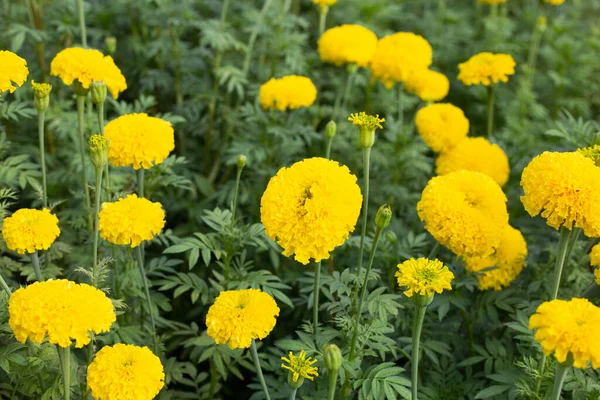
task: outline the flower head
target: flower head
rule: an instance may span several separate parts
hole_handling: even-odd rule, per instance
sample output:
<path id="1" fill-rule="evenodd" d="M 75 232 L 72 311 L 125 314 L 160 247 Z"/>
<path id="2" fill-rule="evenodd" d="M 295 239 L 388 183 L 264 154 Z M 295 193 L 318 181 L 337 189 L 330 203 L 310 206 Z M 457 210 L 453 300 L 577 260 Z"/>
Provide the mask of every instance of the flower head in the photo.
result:
<path id="1" fill-rule="evenodd" d="M 448 149 L 456 145 L 460 141 L 467 136 L 470 126 L 469 120 L 465 116 L 464 112 L 459 108 L 451 104 L 442 103 L 427 106 L 419 110 L 416 115 L 416 126 L 419 134 L 423 140 L 433 151 L 438 152 Z"/>
<path id="2" fill-rule="evenodd" d="M 590 262 L 591 266 L 598 267 L 600 267 L 600 243 L 593 246 L 590 252 Z"/>
<path id="3" fill-rule="evenodd" d="M 424 258 L 414 259 L 414 258 L 405 261 L 397 266 L 398 270 L 395 275 L 400 287 L 406 287 L 404 293 L 407 297 L 411 297 L 415 294 L 428 297 L 432 296 L 434 292 L 439 294 L 445 289 L 452 290 L 450 282 L 454 279 L 454 275 L 443 263 L 438 260 L 432 260 Z"/>
<path id="4" fill-rule="evenodd" d="M 336 0 L 312 0 L 313 3 L 318 5 L 322 7 L 326 6 L 330 6 L 336 3 L 338 1 Z"/>
<path id="5" fill-rule="evenodd" d="M 506 3 L 507 0 L 477 0 L 479 3 L 493 5 L 503 4 Z"/>
<path id="6" fill-rule="evenodd" d="M 596 268 L 594 271 L 595 283 L 598 285 L 600 285 L 600 268 Z"/>
<path id="7" fill-rule="evenodd" d="M 565 0 L 544 0 L 544 2 L 555 6 L 563 4 Z"/>
<path id="8" fill-rule="evenodd" d="M 499 292 L 503 287 L 508 287 L 511 283 L 520 273 L 524 267 L 527 254 L 527 245 L 520 231 L 508 225 L 502 230 L 502 235 L 500 243 L 494 254 L 483 257 L 466 257 L 464 259 L 467 270 L 478 273 L 477 278 L 479 282 L 479 289 L 482 290 L 492 289 Z"/>
<path id="9" fill-rule="evenodd" d="M 260 87 L 259 96 L 259 101 L 262 108 L 266 110 L 270 109 L 274 109 L 282 111 L 312 106 L 317 96 L 317 90 L 310 78 L 302 76 L 290 75 L 278 79 L 272 78 Z"/>
<path id="10" fill-rule="evenodd" d="M 447 77 L 442 73 L 428 69 L 417 69 L 411 73 L 405 83 L 405 87 L 408 92 L 416 95 L 423 101 L 429 102 L 440 101 L 447 96 L 450 88 L 450 83 Z"/>
<path id="11" fill-rule="evenodd" d="M 546 221 L 548 225 L 556 229 L 563 225 L 568 229 L 575 227 L 582 228 L 586 237 L 600 237 L 600 169 L 596 167 L 593 160 L 575 152 L 545 152 L 533 159 L 523 171 L 521 181 L 524 193 L 521 199 L 525 209 L 531 216 L 541 215 Z"/>
<path id="12" fill-rule="evenodd" d="M 34 100 L 34 104 L 35 108 L 39 111 L 44 111 L 48 107 L 49 103 L 49 96 L 52 89 L 52 85 L 45 83 L 37 83 L 32 79 L 31 84 L 33 90 Z"/>
<path id="13" fill-rule="evenodd" d="M 381 123 L 386 121 L 384 118 L 379 118 L 378 114 L 374 116 L 366 114 L 364 111 L 359 113 L 355 113 L 351 114 L 348 120 L 352 122 L 352 123 L 360 128 L 364 128 L 372 130 L 378 129 L 376 128 L 382 129 Z"/>
<path id="14" fill-rule="evenodd" d="M 99 214 L 99 226 L 100 236 L 105 240 L 111 243 L 119 245 L 129 245 L 133 248 L 139 246 L 143 240 L 150 240 L 161 231 L 165 223 L 165 215 L 160 203 L 156 202 L 152 202 L 144 198 L 138 198 L 136 194 L 131 194 L 126 197 L 110 203 L 102 203 L 102 209 Z"/>
<path id="15" fill-rule="evenodd" d="M 489 86 L 501 82 L 508 82 L 508 76 L 513 75 L 515 71 L 516 64 L 511 55 L 505 54 L 496 54 L 487 52 L 483 52 L 473 56 L 466 62 L 459 64 L 459 72 L 458 79 L 468 86 L 473 85 L 481 84 L 485 86 Z"/>
<path id="16" fill-rule="evenodd" d="M 391 88 L 394 83 L 406 81 L 413 71 L 428 68 L 432 63 L 432 49 L 429 43 L 421 36 L 407 32 L 400 32 L 384 37 L 378 41 L 375 52 L 372 59 L 370 68 L 374 77 L 382 82 L 387 88 Z"/>
<path id="17" fill-rule="evenodd" d="M 120 70 L 115 64 L 111 56 L 105 56 L 98 50 L 79 48 L 74 47 L 65 49 L 58 53 L 51 62 L 51 75 L 58 76 L 66 85 L 70 85 L 75 81 L 79 82 L 83 88 L 88 89 L 93 81 L 104 81 L 108 89 L 114 98 L 118 98 L 120 92 L 124 91 L 127 87 L 126 81 Z"/>
<path id="18" fill-rule="evenodd" d="M 90 157 L 93 164 L 95 168 L 104 168 L 108 161 L 108 156 L 110 140 L 104 136 L 100 135 L 91 135 L 89 140 L 90 150 Z"/>
<path id="19" fill-rule="evenodd" d="M 587 368 L 588 362 L 591 362 L 594 369 L 600 368 L 600 336 L 597 331 L 600 324 L 600 309 L 586 299 L 574 298 L 569 301 L 561 300 L 554 300 L 542 303 L 537 309 L 536 313 L 529 318 L 529 330 L 537 329 L 534 337 L 541 345 L 545 354 L 550 356 L 552 352 L 559 363 L 564 363 L 570 353 L 573 358 L 573 366 L 577 368 Z"/>
<path id="20" fill-rule="evenodd" d="M 508 224 L 508 215 L 506 207 L 507 199 L 499 185 L 488 176 L 479 172 L 467 171 L 456 171 L 445 175 L 432 178 L 423 191 L 421 199 L 417 205 L 418 217 L 425 222 L 425 229 L 441 244 L 447 247 L 456 254 L 462 256 L 486 256 L 493 253 L 500 245 L 502 229 Z"/>
<path id="21" fill-rule="evenodd" d="M 155 165 L 161 164 L 175 147 L 173 127 L 170 122 L 159 118 L 151 117 L 144 113 L 123 115 L 108 123 L 105 128 L 105 136 L 110 140 L 109 159 L 110 163 L 115 166 L 130 166 L 137 170 L 141 168 L 147 169 Z"/>
<path id="22" fill-rule="evenodd" d="M 8 248 L 21 254 L 28 253 L 32 253 L 38 250 L 47 250 L 54 242 L 60 233 L 57 216 L 51 214 L 48 209 L 39 210 L 31 209 L 20 209 L 11 216 L 4 219 L 3 223 L 2 234 Z"/>
<path id="23" fill-rule="evenodd" d="M 91 339 L 87 332 L 91 331 L 97 334 L 109 331 L 112 324 L 116 319 L 114 308 L 111 301 L 102 291 L 86 284 L 79 284 L 63 279 L 34 283 L 24 288 L 20 288 L 11 295 L 9 302 L 9 324 L 19 342 L 24 343 L 29 338 L 32 342 L 41 343 L 47 335 L 49 343 L 56 344 L 64 348 L 70 346 L 74 340 L 78 349 L 89 343 Z"/>
<path id="24" fill-rule="evenodd" d="M 217 344 L 226 344 L 232 349 L 250 347 L 252 339 L 263 339 L 270 334 L 276 323 L 276 319 L 280 311 L 274 299 L 268 294 L 258 289 L 248 289 L 244 290 L 234 290 L 221 292 L 209 310 L 206 318 L 207 334 L 214 339 Z"/>
<path id="25" fill-rule="evenodd" d="M 436 160 L 436 174 L 443 175 L 454 171 L 465 170 L 481 172 L 491 177 L 501 186 L 505 184 L 509 177 L 510 170 L 508 158 L 503 150 L 498 145 L 490 143 L 487 139 L 480 137 L 472 138 L 466 137 L 454 146 L 447 150 L 442 151 Z"/>
<path id="26" fill-rule="evenodd" d="M 377 43 L 377 36 L 370 30 L 360 25 L 352 25 L 348 24 L 339 26 L 326 30 L 318 41 L 318 51 L 322 62 L 334 64 L 340 66 L 347 64 L 355 64 L 361 67 L 367 67 L 373 56 Z"/>
<path id="27" fill-rule="evenodd" d="M 19 87 L 24 84 L 29 73 L 26 60 L 11 52 L 4 50 L 0 50 L 0 64 L 2 67 L 0 70 L 0 95 L 5 91 L 12 93 Z"/>
<path id="28" fill-rule="evenodd" d="M 87 384 L 93 398 L 97 399 L 116 400 L 134 399 L 139 400 L 151 400 L 158 394 L 164 385 L 165 377 L 160 359 L 151 352 L 149 348 L 119 343 L 112 346 L 105 346 L 95 356 L 87 371 Z"/>
<path id="29" fill-rule="evenodd" d="M 343 244 L 355 227 L 361 209 L 362 199 L 360 189 L 356 183 L 357 178 L 344 166 L 340 166 L 337 162 L 321 158 L 311 158 L 295 163 L 290 168 L 283 167 L 270 181 L 261 199 L 261 218 L 268 236 L 277 242 L 284 249 L 283 254 L 287 256 L 295 255 L 295 259 L 306 265 L 311 258 L 317 262 L 328 258 L 333 249 Z"/>
<path id="30" fill-rule="evenodd" d="M 313 366 L 318 360 L 307 357 L 305 351 L 301 350 L 297 356 L 290 352 L 287 358 L 285 357 L 281 357 L 282 361 L 286 362 L 288 365 L 282 363 L 281 367 L 289 371 L 293 382 L 298 382 L 300 377 L 302 381 L 305 378 L 312 381 L 314 377 L 318 377 L 318 368 Z"/>

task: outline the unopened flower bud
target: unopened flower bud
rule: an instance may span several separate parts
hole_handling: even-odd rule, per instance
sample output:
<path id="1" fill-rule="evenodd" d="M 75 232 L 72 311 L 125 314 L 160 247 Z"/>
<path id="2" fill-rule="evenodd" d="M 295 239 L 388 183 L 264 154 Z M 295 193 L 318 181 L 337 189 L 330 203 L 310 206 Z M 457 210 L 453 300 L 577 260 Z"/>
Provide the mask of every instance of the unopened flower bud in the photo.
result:
<path id="1" fill-rule="evenodd" d="M 34 105 L 36 109 L 40 112 L 46 110 L 49 104 L 49 99 L 52 88 L 51 84 L 41 83 L 36 83 L 33 79 L 31 83 L 32 87 L 34 96 Z"/>
<path id="2" fill-rule="evenodd" d="M 386 120 L 382 118 L 380 119 L 378 115 L 374 116 L 368 115 L 364 112 L 357 113 L 351 114 L 348 120 L 358 127 L 359 131 L 359 142 L 362 148 L 368 148 L 372 147 L 375 141 L 375 133 L 376 129 L 382 128 L 381 122 Z"/>
<path id="3" fill-rule="evenodd" d="M 110 141 L 105 137 L 101 135 L 96 134 L 91 136 L 89 141 L 90 147 L 90 157 L 93 164 L 95 168 L 100 169 L 104 168 L 108 162 L 108 155 L 109 145 Z"/>
<path id="4" fill-rule="evenodd" d="M 337 126 L 335 122 L 335 121 L 332 120 L 328 122 L 325 127 L 325 134 L 327 138 L 331 139 L 336 136 L 337 130 Z"/>
<path id="5" fill-rule="evenodd" d="M 115 37 L 111 36 L 105 38 L 105 46 L 106 52 L 107 54 L 112 56 L 116 51 L 117 44 L 117 40 Z"/>
<path id="6" fill-rule="evenodd" d="M 242 154 L 237 157 L 237 165 L 238 169 L 242 169 L 246 166 L 247 162 L 247 157 L 244 155 Z"/>
<path id="7" fill-rule="evenodd" d="M 537 21 L 537 23 L 536 27 L 538 31 L 543 32 L 546 30 L 547 26 L 547 18 L 543 16 L 540 16 Z"/>
<path id="8" fill-rule="evenodd" d="M 107 87 L 105 81 L 95 81 L 90 84 L 90 88 L 92 96 L 92 100 L 94 104 L 98 105 L 104 103 L 107 95 Z"/>
<path id="9" fill-rule="evenodd" d="M 337 371 L 341 368 L 343 357 L 340 349 L 337 345 L 333 344 L 328 344 L 324 349 L 324 362 L 327 369 L 331 372 Z"/>
<path id="10" fill-rule="evenodd" d="M 379 208 L 375 218 L 375 223 L 378 229 L 384 229 L 389 223 L 392 217 L 392 211 L 388 204 L 384 205 Z"/>

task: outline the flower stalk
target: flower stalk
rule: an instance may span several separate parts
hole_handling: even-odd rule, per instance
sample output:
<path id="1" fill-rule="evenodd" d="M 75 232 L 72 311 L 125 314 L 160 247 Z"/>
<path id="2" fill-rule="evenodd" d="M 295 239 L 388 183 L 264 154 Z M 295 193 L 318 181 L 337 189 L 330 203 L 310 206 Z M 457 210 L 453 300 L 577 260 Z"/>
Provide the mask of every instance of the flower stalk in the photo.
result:
<path id="1" fill-rule="evenodd" d="M 1 274 L 0 276 L 0 285 L 5 292 L 6 292 L 9 297 L 12 295 L 12 292 L 10 288 L 2 276 Z"/>
<path id="2" fill-rule="evenodd" d="M 83 0 L 77 0 L 77 6 L 79 22 L 81 35 L 81 41 L 84 48 L 87 48 L 87 41 L 86 24 L 85 19 L 84 4 Z"/>
<path id="3" fill-rule="evenodd" d="M 88 216 L 88 226 L 91 231 L 92 228 L 92 223 L 90 211 L 91 207 L 91 201 L 88 187 L 86 163 L 85 162 L 85 142 L 84 138 L 85 122 L 84 118 L 86 95 L 81 94 L 77 94 L 76 99 L 77 103 L 78 123 L 79 142 L 81 167 L 82 171 L 81 176 L 81 180 L 83 187 L 85 199 L 86 212 Z"/>
<path id="4" fill-rule="evenodd" d="M 36 280 L 39 282 L 43 282 L 43 278 L 41 272 L 39 258 L 38 253 L 39 252 L 35 251 L 31 253 L 30 252 L 30 256 L 33 268 L 36 276 Z"/>
<path id="5" fill-rule="evenodd" d="M 552 393 L 549 400 L 560 400 L 562 388 L 565 380 L 567 371 L 570 365 L 564 365 L 559 363 L 556 368 L 553 388 Z"/>
<path id="6" fill-rule="evenodd" d="M 420 341 L 421 335 L 425 314 L 427 309 L 427 305 L 417 304 L 414 319 L 412 337 L 412 343 L 411 376 L 411 386 L 412 400 L 417 400 L 418 392 L 418 374 L 419 368 L 420 346 Z M 420 297 L 426 297 L 424 296 L 419 296 Z"/>
<path id="7" fill-rule="evenodd" d="M 153 335 L 157 334 L 156 333 L 155 319 L 153 311 L 152 302 L 150 295 L 149 289 L 142 257 L 141 245 L 135 248 L 136 257 L 139 271 L 141 276 L 145 292 L 145 296 L 148 304 L 148 312 L 150 316 L 151 323 Z"/>
<path id="8" fill-rule="evenodd" d="M 93 253 L 93 267 L 95 268 L 98 263 L 98 253 L 99 231 L 99 223 L 100 201 L 103 169 L 96 167 L 95 170 L 95 191 L 94 214 L 94 230 Z"/>
<path id="9" fill-rule="evenodd" d="M 319 37 L 322 36 L 325 30 L 326 25 L 326 21 L 329 9 L 329 6 L 325 5 L 320 6 L 319 25 Z"/>
<path id="10" fill-rule="evenodd" d="M 493 128 L 494 110 L 495 85 L 491 84 L 491 85 L 487 87 L 488 94 L 487 97 L 487 126 L 486 133 L 488 138 L 492 137 Z"/>
<path id="11" fill-rule="evenodd" d="M 145 170 L 144 168 L 141 168 L 136 171 L 137 183 L 137 191 L 138 197 L 143 198 L 144 194 Z"/>
<path id="12" fill-rule="evenodd" d="M 398 119 L 401 132 L 403 130 L 404 118 L 404 84 L 405 83 L 401 82 L 398 85 Z"/>
<path id="13" fill-rule="evenodd" d="M 43 201 L 42 203 L 44 208 L 47 208 L 47 182 L 46 171 L 45 154 L 44 133 L 45 115 L 45 111 L 38 111 L 38 131 L 40 154 L 40 164 L 42 175 L 42 189 Z"/>
<path id="14" fill-rule="evenodd" d="M 59 352 L 62 352 L 62 369 L 64 389 L 64 400 L 70 400 L 70 357 L 71 359 L 70 352 L 70 346 L 63 348 L 59 347 Z"/>
<path id="15" fill-rule="evenodd" d="M 256 340 L 252 339 L 251 346 L 251 350 L 254 363 L 257 373 L 260 382 L 267 400 L 270 400 L 270 397 L 267 385 L 266 384 L 260 364 L 260 360 L 259 359 L 255 341 Z"/>
<path id="16" fill-rule="evenodd" d="M 314 294 L 313 309 L 313 326 L 315 339 L 315 343 L 317 341 L 318 331 L 318 324 L 319 304 L 320 284 L 321 264 L 320 260 L 315 267 L 314 289 L 313 296 Z"/>
<path id="17" fill-rule="evenodd" d="M 93 101 L 96 107 L 97 114 L 97 118 L 98 122 L 100 135 L 104 136 L 104 127 L 105 125 L 104 120 L 105 118 L 104 105 L 107 93 L 107 88 L 105 82 L 92 82 L 92 95 Z M 110 187 L 109 166 L 107 162 L 104 168 L 106 190 L 108 202 L 111 200 Z"/>

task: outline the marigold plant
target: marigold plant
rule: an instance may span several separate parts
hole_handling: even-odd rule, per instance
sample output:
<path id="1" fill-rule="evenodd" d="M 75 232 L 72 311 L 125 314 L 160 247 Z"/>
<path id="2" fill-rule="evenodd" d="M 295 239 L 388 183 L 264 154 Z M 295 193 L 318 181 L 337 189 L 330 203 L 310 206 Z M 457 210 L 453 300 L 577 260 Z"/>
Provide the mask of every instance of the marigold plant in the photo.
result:
<path id="1" fill-rule="evenodd" d="M 310 78 L 302 76 L 290 75 L 278 79 L 272 78 L 260 87 L 259 100 L 261 107 L 266 110 L 270 109 L 274 109 L 282 111 L 311 106 L 315 102 L 317 95 L 317 90 Z"/>
<path id="2" fill-rule="evenodd" d="M 60 234 L 60 230 L 58 226 L 58 218 L 47 209 L 40 210 L 30 209 L 20 209 L 11 216 L 4 219 L 2 230 L 2 236 L 8 248 L 21 254 L 28 253 L 32 253 L 38 250 L 47 250 L 54 242 Z"/>
<path id="3" fill-rule="evenodd" d="M 451 104 L 444 103 L 428 105 L 417 112 L 415 121 L 418 133 L 426 144 L 435 152 L 439 152 L 445 150 L 450 149 L 467 136 L 470 127 L 470 123 L 461 109 Z"/>
<path id="4" fill-rule="evenodd" d="M 405 87 L 408 92 L 414 94 L 423 101 L 428 102 L 442 101 L 447 96 L 450 89 L 450 83 L 447 77 L 442 73 L 428 69 L 417 69 L 411 73 L 405 83 Z"/>
<path id="5" fill-rule="evenodd" d="M 334 64 L 340 66 L 347 64 L 355 64 L 361 67 L 367 67 L 373 56 L 377 43 L 377 36 L 370 30 L 360 25 L 354 25 L 346 24 L 326 30 L 318 41 L 318 52 L 322 62 Z"/>
<path id="6" fill-rule="evenodd" d="M 458 64 L 459 72 L 458 79 L 466 85 L 480 85 L 489 86 L 501 82 L 508 82 L 509 76 L 515 73 L 516 64 L 511 55 L 505 54 L 496 54 L 488 52 L 483 52 L 473 56 L 464 63 Z"/>

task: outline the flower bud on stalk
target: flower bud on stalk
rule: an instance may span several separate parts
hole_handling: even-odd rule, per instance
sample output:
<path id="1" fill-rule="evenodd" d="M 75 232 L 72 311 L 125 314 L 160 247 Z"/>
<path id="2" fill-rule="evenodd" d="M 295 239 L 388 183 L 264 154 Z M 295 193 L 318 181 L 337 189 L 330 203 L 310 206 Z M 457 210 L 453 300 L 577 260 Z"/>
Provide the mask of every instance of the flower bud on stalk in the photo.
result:
<path id="1" fill-rule="evenodd" d="M 242 169 L 246 166 L 247 162 L 247 157 L 244 155 L 242 154 L 237 157 L 237 165 L 238 169 Z"/>
<path id="2" fill-rule="evenodd" d="M 358 127 L 359 131 L 359 142 L 362 148 L 368 148 L 372 147 L 375 141 L 375 131 L 382 128 L 381 122 L 386 120 L 382 118 L 380 119 L 378 115 L 374 116 L 368 115 L 364 112 L 357 113 L 351 114 L 348 120 Z"/>
<path id="3" fill-rule="evenodd" d="M 46 110 L 49 104 L 49 97 L 52 87 L 50 84 L 42 83 L 36 83 L 33 79 L 31 83 L 32 87 L 34 96 L 34 105 L 36 109 L 40 112 Z"/>
<path id="4" fill-rule="evenodd" d="M 117 44 L 117 40 L 115 37 L 111 36 L 105 38 L 105 46 L 106 52 L 107 54 L 112 56 L 116 51 Z"/>
<path id="5" fill-rule="evenodd" d="M 382 229 L 386 228 L 390 221 L 392 216 L 392 212 L 390 206 L 386 204 L 386 205 L 381 206 L 378 211 L 375 218 L 375 223 L 377 228 Z"/>
<path id="6" fill-rule="evenodd" d="M 337 126 L 335 122 L 335 121 L 332 120 L 328 122 L 325 127 L 325 134 L 327 138 L 331 139 L 335 137 L 337 132 Z"/>
<path id="7" fill-rule="evenodd" d="M 326 367 L 330 373 L 334 373 L 340 369 L 342 364 L 343 358 L 341 351 L 337 345 L 333 344 L 328 344 L 324 349 L 324 362 Z"/>
<path id="8" fill-rule="evenodd" d="M 107 165 L 108 161 L 108 153 L 110 141 L 105 137 L 101 135 L 92 135 L 90 138 L 90 156 L 92 163 L 96 169 L 102 169 Z"/>
<path id="9" fill-rule="evenodd" d="M 95 81 L 90 84 L 90 88 L 92 96 L 92 100 L 94 104 L 98 105 L 104 103 L 107 95 L 107 87 L 105 81 Z"/>

